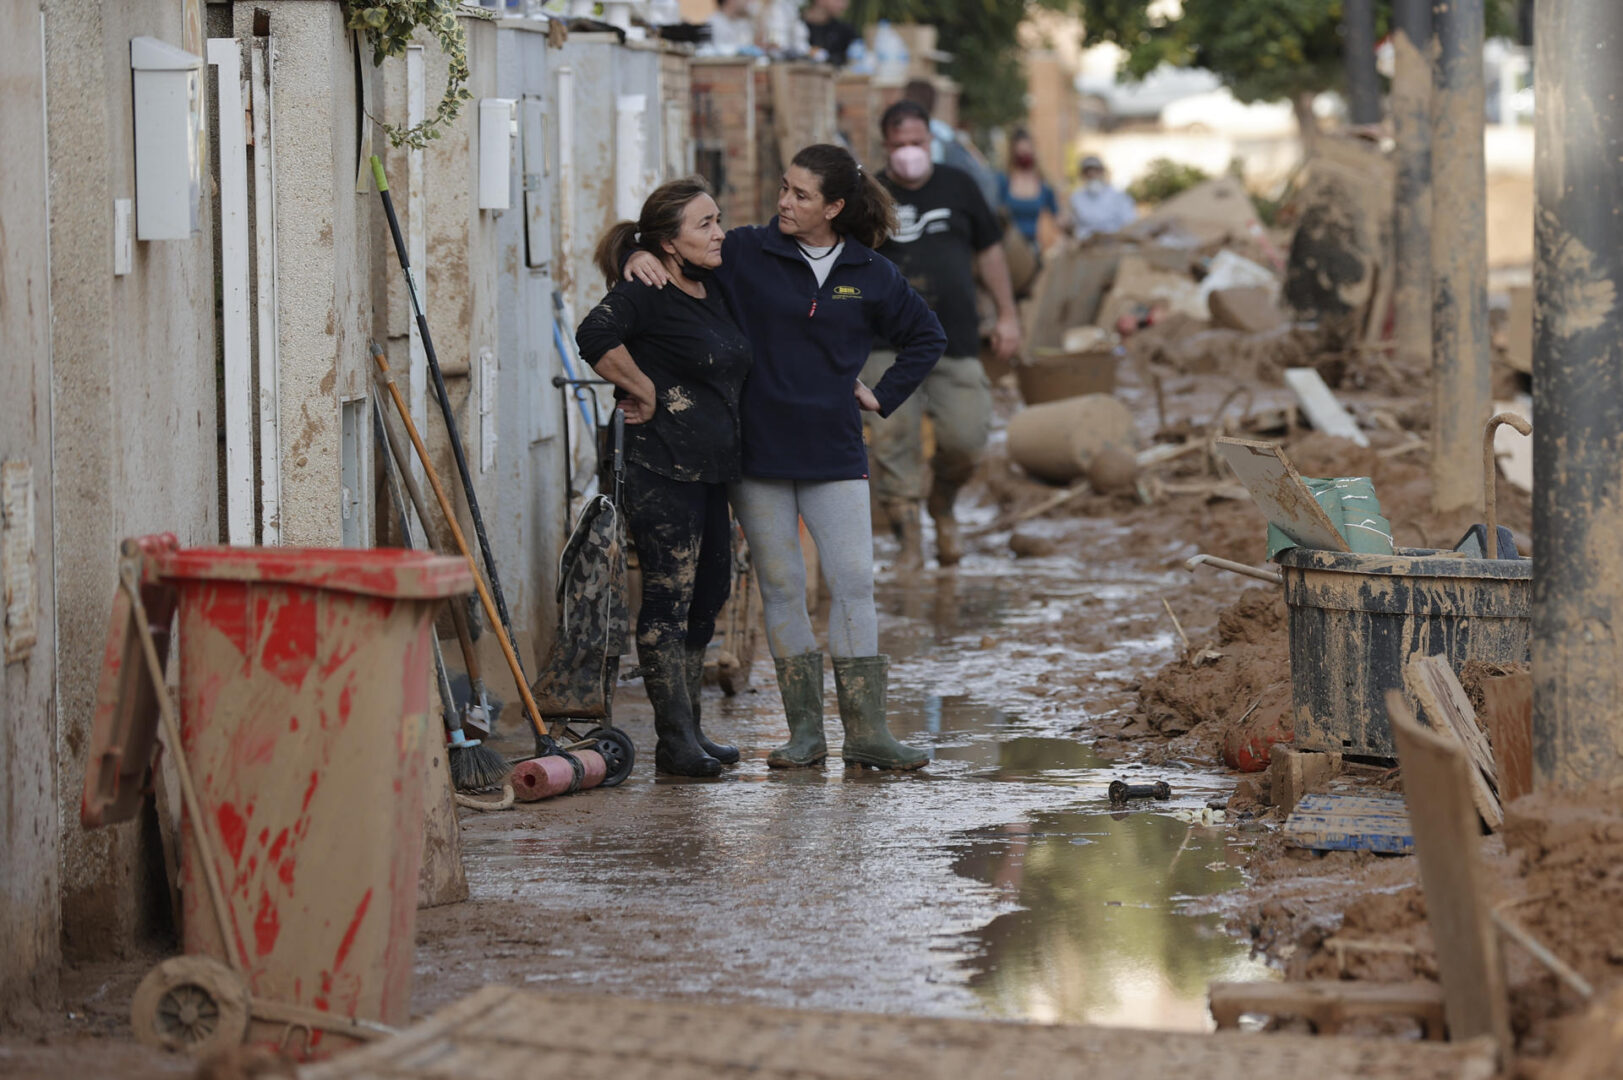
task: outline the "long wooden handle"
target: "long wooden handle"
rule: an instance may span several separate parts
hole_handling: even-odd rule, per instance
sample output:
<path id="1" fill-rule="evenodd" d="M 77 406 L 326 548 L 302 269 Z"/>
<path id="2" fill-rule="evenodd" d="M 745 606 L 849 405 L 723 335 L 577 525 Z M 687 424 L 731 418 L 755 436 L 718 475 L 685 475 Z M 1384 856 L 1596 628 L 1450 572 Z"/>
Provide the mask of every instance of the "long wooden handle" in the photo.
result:
<path id="1" fill-rule="evenodd" d="M 543 739 L 549 737 L 545 723 L 532 696 L 512 644 L 499 617 L 478 565 L 471 552 L 425 446 L 399 390 L 393 380 L 381 347 L 374 342 L 370 346 L 371 353 L 421 462 L 457 547 L 469 565 L 483 608 L 501 647 L 537 736 Z"/>

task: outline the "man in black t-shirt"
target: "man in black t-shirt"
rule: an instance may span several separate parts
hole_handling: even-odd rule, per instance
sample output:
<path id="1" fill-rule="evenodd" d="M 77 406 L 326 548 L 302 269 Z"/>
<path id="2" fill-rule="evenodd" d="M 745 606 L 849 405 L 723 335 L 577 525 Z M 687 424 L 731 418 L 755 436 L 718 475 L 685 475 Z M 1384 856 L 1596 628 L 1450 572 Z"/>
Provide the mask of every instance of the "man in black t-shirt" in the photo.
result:
<path id="1" fill-rule="evenodd" d="M 1005 361 L 1019 348 L 1020 330 L 1006 259 L 1001 244 L 1002 228 L 972 177 L 958 168 L 930 162 L 930 115 L 918 104 L 903 99 L 887 109 L 880 122 L 889 161 L 879 178 L 897 203 L 899 229 L 878 252 L 893 261 L 936 313 L 948 337 L 946 352 L 919 389 L 886 420 L 868 413 L 871 484 L 902 545 L 899 568 L 917 568 L 923 560 L 918 502 L 923 499 L 936 526 L 938 562 L 944 567 L 957 563 L 963 554 L 953 508 L 957 493 L 970 476 L 990 433 L 992 406 L 989 381 L 979 359 L 976 274 L 996 301 L 998 315 L 991 345 Z M 894 352 L 875 350 L 862 373 L 862 382 L 873 386 L 894 360 Z M 934 426 L 935 451 L 926 474 L 921 419 L 928 414 Z"/>

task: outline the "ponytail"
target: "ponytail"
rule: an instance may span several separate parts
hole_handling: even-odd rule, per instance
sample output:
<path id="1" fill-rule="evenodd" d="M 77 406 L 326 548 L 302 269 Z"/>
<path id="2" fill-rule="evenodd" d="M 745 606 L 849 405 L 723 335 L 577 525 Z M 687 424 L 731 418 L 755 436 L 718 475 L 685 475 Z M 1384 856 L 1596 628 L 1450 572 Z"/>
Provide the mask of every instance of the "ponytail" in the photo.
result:
<path id="1" fill-rule="evenodd" d="M 847 149 L 831 144 L 816 144 L 804 148 L 796 154 L 791 164 L 802 168 L 818 177 L 825 202 L 844 200 L 845 205 L 831 223 L 836 232 L 853 238 L 871 248 L 878 248 L 897 230 L 895 203 L 884 187 L 861 167 Z"/>
<path id="2" fill-rule="evenodd" d="M 622 278 L 622 268 L 626 259 L 637 250 L 644 250 L 638 242 L 638 224 L 630 221 L 620 221 L 609 228 L 601 237 L 596 247 L 594 258 L 595 265 L 604 276 L 607 288 L 612 288 Z"/>
<path id="3" fill-rule="evenodd" d="M 675 240 L 681 231 L 687 204 L 699 196 L 711 194 L 703 178 L 689 177 L 665 182 L 646 198 L 636 222 L 622 221 L 611 226 L 598 241 L 594 256 L 595 265 L 604 276 L 607 287 L 612 289 L 622 278 L 624 262 L 637 251 L 647 251 L 663 261 L 669 257 L 663 248 L 665 242 Z"/>

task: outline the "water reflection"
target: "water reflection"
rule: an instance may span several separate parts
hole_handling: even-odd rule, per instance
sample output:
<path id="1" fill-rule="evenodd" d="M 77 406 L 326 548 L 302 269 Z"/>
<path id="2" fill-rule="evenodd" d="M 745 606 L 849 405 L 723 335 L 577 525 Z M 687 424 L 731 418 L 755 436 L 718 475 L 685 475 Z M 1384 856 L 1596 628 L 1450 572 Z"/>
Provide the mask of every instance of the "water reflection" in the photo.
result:
<path id="1" fill-rule="evenodd" d="M 1217 979 L 1270 979 L 1267 967 L 1248 958 L 1246 946 L 1223 933 L 1218 918 L 1180 914 L 1179 900 L 1237 887 L 1241 876 L 1222 831 L 1190 825 L 1166 813 L 1140 812 L 1116 815 L 1079 811 L 1037 814 L 1022 822 L 969 833 L 953 866 L 956 872 L 1000 889 L 1021 906 L 968 935 L 979 947 L 969 962 L 970 984 L 992 1015 L 1043 1022 L 1092 1023 L 1158 1028 L 1206 1029 L 1211 1025 L 1205 1004 L 1208 983 Z"/>

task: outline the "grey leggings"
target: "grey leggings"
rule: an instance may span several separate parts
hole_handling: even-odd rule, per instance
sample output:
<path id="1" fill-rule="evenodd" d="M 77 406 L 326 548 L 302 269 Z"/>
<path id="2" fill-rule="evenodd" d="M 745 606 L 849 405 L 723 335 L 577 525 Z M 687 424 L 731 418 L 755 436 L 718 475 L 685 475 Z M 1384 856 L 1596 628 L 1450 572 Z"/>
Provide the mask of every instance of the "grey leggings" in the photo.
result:
<path id="1" fill-rule="evenodd" d="M 815 651 L 817 646 L 806 604 L 807 573 L 799 538 L 799 522 L 803 519 L 815 544 L 831 596 L 828 651 L 835 657 L 869 656 L 878 654 L 877 621 L 874 603 L 872 532 L 867 479 L 817 482 L 774 479 L 746 479 L 729 487 L 732 506 L 748 541 L 761 592 L 769 648 L 776 659 Z"/>

